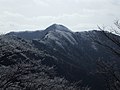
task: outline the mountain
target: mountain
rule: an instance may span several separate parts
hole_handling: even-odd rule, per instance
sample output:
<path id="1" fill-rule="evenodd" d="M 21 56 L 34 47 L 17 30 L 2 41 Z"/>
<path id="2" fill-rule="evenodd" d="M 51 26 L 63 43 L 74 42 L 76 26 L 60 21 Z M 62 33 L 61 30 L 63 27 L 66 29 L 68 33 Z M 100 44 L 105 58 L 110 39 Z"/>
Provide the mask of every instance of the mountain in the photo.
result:
<path id="1" fill-rule="evenodd" d="M 30 31 L 24 32 L 11 32 L 5 35 L 8 36 L 13 36 L 18 38 L 22 38 L 24 40 L 28 41 L 32 48 L 34 48 L 34 50 L 30 49 L 32 51 L 42 52 L 43 55 L 47 55 L 50 57 L 45 56 L 43 57 L 48 57 L 42 61 L 40 62 L 44 65 L 51 66 L 55 66 L 56 68 L 57 75 L 60 76 L 64 77 L 68 80 L 72 82 L 74 81 L 78 81 L 82 80 L 83 86 L 89 85 L 92 89 L 93 90 L 105 90 L 105 84 L 104 80 L 100 75 L 96 73 L 97 66 L 96 64 L 97 60 L 101 59 L 104 61 L 108 61 L 106 60 L 113 61 L 117 61 L 118 63 L 118 57 L 116 56 L 106 48 L 96 43 L 91 39 L 94 38 L 100 41 L 110 45 L 117 48 L 118 47 L 114 45 L 114 43 L 109 40 L 103 35 L 102 31 L 97 31 L 95 30 L 86 32 L 73 32 L 63 25 L 54 24 L 43 30 L 36 31 L 28 32 Z M 107 33 L 110 35 L 118 38 L 120 37 L 113 34 L 109 33 Z M 22 43 L 17 45 L 21 45 L 17 47 L 20 47 L 23 42 L 19 42 Z M 33 56 L 29 55 L 32 57 L 35 57 Z M 28 47 L 27 45 L 26 49 Z"/>

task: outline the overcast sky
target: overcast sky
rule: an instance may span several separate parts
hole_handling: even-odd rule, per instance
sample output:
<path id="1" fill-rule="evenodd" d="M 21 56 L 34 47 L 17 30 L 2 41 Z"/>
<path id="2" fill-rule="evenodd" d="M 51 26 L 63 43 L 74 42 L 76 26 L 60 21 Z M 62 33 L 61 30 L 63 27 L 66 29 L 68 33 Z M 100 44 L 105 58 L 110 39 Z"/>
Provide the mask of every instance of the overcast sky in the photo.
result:
<path id="1" fill-rule="evenodd" d="M 86 30 L 97 29 L 97 25 L 111 26 L 116 19 L 120 19 L 120 0 L 0 0 L 0 33 L 12 31 L 29 30 L 44 29 L 50 25 L 54 23 L 62 24 L 74 31 L 81 31 Z"/>

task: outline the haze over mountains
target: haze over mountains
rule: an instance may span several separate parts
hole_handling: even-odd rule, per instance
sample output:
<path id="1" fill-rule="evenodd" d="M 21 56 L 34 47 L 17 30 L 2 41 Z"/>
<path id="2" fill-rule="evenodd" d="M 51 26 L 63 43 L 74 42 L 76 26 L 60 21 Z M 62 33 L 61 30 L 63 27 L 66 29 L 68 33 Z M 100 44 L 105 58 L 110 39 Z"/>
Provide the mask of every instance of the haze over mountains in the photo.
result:
<path id="1" fill-rule="evenodd" d="M 32 61 L 36 62 L 40 60 L 42 65 L 45 65 L 49 67 L 54 66 L 55 66 L 56 76 L 60 77 L 64 77 L 66 79 L 71 82 L 78 81 L 82 81 L 80 86 L 87 86 L 91 87 L 91 90 L 105 90 L 105 82 L 103 78 L 96 72 L 97 68 L 96 61 L 100 59 L 105 61 L 108 60 L 112 62 L 117 61 L 119 65 L 120 63 L 118 60 L 118 57 L 114 55 L 114 54 L 104 47 L 96 43 L 92 40 L 92 38 L 96 38 L 95 39 L 108 44 L 117 49 L 117 47 L 109 40 L 103 35 L 102 31 L 97 31 L 95 30 L 86 32 L 73 32 L 63 25 L 54 24 L 43 30 L 38 31 L 12 32 L 8 33 L 5 35 L 0 36 L 0 50 L 1 48 L 0 55 L 0 64 L 6 66 L 8 66 L 19 62 L 28 62 Z M 110 33 L 106 33 L 112 35 L 110 36 L 114 36 L 119 39 L 119 36 Z"/>

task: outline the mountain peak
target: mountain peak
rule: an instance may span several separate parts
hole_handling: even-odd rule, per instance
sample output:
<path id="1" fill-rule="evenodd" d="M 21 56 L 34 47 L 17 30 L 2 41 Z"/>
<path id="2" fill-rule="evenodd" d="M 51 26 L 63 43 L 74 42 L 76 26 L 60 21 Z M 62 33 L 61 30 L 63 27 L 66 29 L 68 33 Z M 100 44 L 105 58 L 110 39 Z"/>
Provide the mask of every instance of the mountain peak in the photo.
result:
<path id="1" fill-rule="evenodd" d="M 63 25 L 58 24 L 54 24 L 45 29 L 48 31 L 52 31 L 57 30 L 69 32 L 71 31 L 66 27 Z"/>

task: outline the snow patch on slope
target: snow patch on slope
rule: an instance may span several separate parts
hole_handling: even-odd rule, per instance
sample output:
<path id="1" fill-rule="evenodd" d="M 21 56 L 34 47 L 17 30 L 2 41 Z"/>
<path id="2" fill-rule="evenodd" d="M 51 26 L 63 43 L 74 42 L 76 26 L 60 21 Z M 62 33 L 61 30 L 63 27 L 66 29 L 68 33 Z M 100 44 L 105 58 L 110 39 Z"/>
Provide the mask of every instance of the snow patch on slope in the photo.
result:
<path id="1" fill-rule="evenodd" d="M 63 37 L 67 39 L 70 43 L 74 45 L 75 44 L 77 43 L 75 39 L 73 38 L 72 33 L 68 32 L 60 31 L 55 31 L 57 32 Z"/>
<path id="2" fill-rule="evenodd" d="M 93 41 L 91 47 L 95 50 L 97 51 L 99 49 L 96 47 L 96 43 L 94 42 Z"/>

